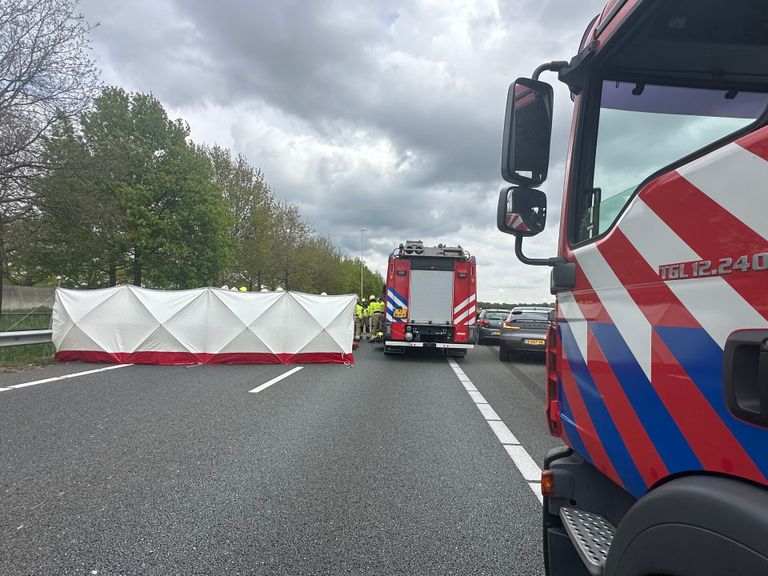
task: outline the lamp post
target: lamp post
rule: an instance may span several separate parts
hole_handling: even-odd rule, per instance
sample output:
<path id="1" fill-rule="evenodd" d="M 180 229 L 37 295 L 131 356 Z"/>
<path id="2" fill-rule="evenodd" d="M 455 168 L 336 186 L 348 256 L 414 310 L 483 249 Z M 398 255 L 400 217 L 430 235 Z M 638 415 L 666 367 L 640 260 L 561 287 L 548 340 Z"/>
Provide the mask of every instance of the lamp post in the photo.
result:
<path id="1" fill-rule="evenodd" d="M 365 228 L 361 228 L 360 231 L 360 298 L 364 300 L 363 283 L 363 233 L 368 230 Z"/>

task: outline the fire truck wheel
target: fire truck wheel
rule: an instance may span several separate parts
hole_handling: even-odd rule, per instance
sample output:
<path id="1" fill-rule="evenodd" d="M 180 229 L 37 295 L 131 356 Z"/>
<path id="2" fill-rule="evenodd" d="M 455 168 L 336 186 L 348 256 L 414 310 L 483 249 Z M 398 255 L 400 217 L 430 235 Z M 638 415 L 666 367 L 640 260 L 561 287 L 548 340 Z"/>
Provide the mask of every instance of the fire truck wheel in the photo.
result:
<path id="1" fill-rule="evenodd" d="M 768 490 L 739 480 L 711 476 L 691 476 L 676 479 L 664 484 L 639 500 L 622 519 L 611 546 L 604 572 L 605 576 L 641 576 L 673 573 L 680 576 L 720 576 L 726 574 L 768 574 L 768 543 L 765 538 L 768 528 Z"/>

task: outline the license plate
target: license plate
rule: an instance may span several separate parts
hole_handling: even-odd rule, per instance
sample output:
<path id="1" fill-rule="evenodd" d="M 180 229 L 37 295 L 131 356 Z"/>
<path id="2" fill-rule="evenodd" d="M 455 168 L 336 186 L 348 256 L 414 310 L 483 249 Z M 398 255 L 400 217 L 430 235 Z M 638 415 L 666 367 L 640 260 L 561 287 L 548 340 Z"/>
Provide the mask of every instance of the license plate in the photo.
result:
<path id="1" fill-rule="evenodd" d="M 546 344 L 546 341 L 542 339 L 525 339 L 524 342 L 525 344 L 543 346 Z"/>
<path id="2" fill-rule="evenodd" d="M 399 308 L 395 310 L 394 309 L 393 316 L 395 318 L 406 318 L 407 316 L 407 309 L 403 308 Z"/>

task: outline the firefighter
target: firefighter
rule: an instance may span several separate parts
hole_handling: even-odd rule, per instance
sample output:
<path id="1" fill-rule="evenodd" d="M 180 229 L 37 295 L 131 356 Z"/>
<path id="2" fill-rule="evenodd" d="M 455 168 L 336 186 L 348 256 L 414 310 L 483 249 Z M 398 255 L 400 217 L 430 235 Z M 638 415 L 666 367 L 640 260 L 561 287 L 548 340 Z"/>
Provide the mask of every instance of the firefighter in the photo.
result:
<path id="1" fill-rule="evenodd" d="M 369 302 L 364 299 L 362 301 L 362 335 L 365 336 L 370 333 L 371 311 L 370 307 Z"/>
<path id="2" fill-rule="evenodd" d="M 384 328 L 386 313 L 386 303 L 380 296 L 377 300 L 377 306 L 380 313 L 379 318 L 377 334 L 377 341 L 383 341 L 384 332 Z"/>
<path id="3" fill-rule="evenodd" d="M 363 331 L 364 315 L 365 308 L 362 299 L 358 299 L 355 310 L 355 334 L 354 339 L 356 342 L 360 342 L 362 331 Z"/>
<path id="4" fill-rule="evenodd" d="M 377 300 L 375 296 L 371 295 L 370 297 L 369 308 L 371 319 L 371 330 L 370 339 L 374 339 L 377 338 L 382 329 L 383 324 L 384 308 L 383 302 Z"/>

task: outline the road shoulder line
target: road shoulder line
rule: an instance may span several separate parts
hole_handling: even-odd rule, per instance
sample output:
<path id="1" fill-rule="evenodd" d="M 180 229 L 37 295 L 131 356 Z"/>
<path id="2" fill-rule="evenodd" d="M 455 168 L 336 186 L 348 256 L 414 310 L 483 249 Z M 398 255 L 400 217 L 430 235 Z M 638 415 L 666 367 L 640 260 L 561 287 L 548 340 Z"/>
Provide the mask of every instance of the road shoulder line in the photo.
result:
<path id="1" fill-rule="evenodd" d="M 533 459 L 487 401 L 477 389 L 454 359 L 448 357 L 448 362 L 457 377 L 511 459 L 539 501 L 543 504 L 540 481 L 541 475 L 541 470 Z"/>

